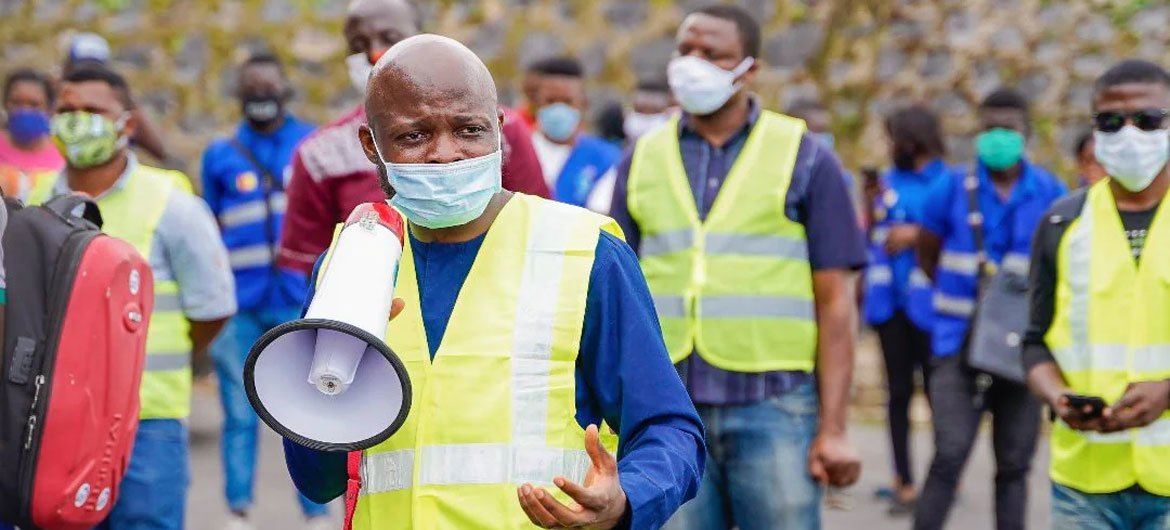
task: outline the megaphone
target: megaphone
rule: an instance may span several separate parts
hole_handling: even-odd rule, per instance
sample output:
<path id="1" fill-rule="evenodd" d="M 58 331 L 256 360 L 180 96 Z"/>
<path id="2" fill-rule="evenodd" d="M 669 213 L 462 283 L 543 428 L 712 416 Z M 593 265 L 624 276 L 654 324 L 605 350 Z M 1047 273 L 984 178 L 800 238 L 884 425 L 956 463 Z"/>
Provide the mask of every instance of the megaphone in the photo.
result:
<path id="1" fill-rule="evenodd" d="M 245 392 L 261 420 L 282 436 L 308 448 L 327 451 L 352 451 L 370 448 L 392 436 L 405 422 L 411 403 L 411 384 L 404 365 L 383 340 L 390 314 L 397 267 L 402 251 L 404 228 L 402 217 L 386 203 L 359 204 L 342 227 L 304 319 L 285 323 L 264 334 L 252 348 L 244 366 Z"/>

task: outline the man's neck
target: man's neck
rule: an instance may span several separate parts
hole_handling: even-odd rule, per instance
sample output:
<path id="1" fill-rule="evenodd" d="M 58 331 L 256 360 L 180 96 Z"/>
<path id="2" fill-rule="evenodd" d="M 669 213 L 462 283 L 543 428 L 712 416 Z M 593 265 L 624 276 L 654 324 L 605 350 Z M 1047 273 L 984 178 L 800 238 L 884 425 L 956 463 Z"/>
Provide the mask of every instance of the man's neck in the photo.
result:
<path id="1" fill-rule="evenodd" d="M 409 224 L 411 232 L 420 242 L 427 243 L 435 242 L 444 243 L 458 243 L 470 241 L 486 233 L 504 207 L 514 194 L 506 190 L 502 190 L 494 195 L 482 214 L 474 220 L 462 225 L 444 228 L 426 228 L 413 223 Z"/>
<path id="2" fill-rule="evenodd" d="M 556 140 L 548 136 L 542 131 L 540 135 L 550 142 L 556 145 L 565 146 L 571 146 L 575 145 L 577 139 L 580 133 L 579 132 L 575 132 L 566 139 L 562 141 Z"/>
<path id="3" fill-rule="evenodd" d="M 927 166 L 935 160 L 935 155 L 919 155 L 915 160 L 915 173 L 920 173 L 924 171 Z"/>
<path id="4" fill-rule="evenodd" d="M 689 114 L 690 125 L 698 135 L 712 145 L 721 147 L 729 141 L 749 120 L 751 109 L 750 100 L 746 92 L 741 92 L 723 107 L 712 114 L 704 116 Z"/>
<path id="5" fill-rule="evenodd" d="M 264 126 L 260 126 L 252 122 L 248 122 L 249 127 L 255 131 L 263 135 L 269 135 L 280 129 L 286 123 L 286 117 L 282 115 L 272 122 Z"/>
<path id="6" fill-rule="evenodd" d="M 125 171 L 129 162 L 129 156 L 123 151 L 114 156 L 109 162 L 99 166 L 88 168 L 77 168 L 67 167 L 65 173 L 67 183 L 71 191 L 84 193 L 95 199 L 110 189 L 117 181 Z"/>
<path id="7" fill-rule="evenodd" d="M 1022 174 L 1022 162 L 1003 170 L 994 170 L 988 169 L 988 175 L 994 187 L 1000 196 L 1006 200 L 1011 194 L 1013 189 L 1020 179 Z"/>
<path id="8" fill-rule="evenodd" d="M 1119 211 L 1145 211 L 1155 207 L 1164 199 L 1170 189 L 1170 165 L 1168 165 L 1154 180 L 1146 189 L 1136 192 L 1132 192 L 1126 189 L 1114 179 L 1109 183 Z"/>

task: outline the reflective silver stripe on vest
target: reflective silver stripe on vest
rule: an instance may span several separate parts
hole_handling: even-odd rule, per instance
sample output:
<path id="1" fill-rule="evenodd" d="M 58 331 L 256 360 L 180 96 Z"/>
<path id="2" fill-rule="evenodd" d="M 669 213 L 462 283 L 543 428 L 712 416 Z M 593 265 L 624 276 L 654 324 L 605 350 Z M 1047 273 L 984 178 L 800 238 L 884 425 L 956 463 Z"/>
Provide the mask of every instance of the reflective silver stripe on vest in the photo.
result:
<path id="1" fill-rule="evenodd" d="M 941 313 L 953 316 L 962 317 L 969 317 L 974 313 L 975 307 L 975 301 L 970 299 L 954 297 L 936 291 L 933 298 L 933 303 L 935 310 Z"/>
<path id="2" fill-rule="evenodd" d="M 919 268 L 914 268 L 910 277 L 910 285 L 913 287 L 924 287 L 928 288 L 932 286 L 930 279 L 923 270 Z"/>
<path id="3" fill-rule="evenodd" d="M 814 305 L 812 300 L 781 296 L 707 296 L 700 299 L 699 317 L 704 319 L 709 318 L 777 318 L 807 320 L 811 321 L 815 319 L 815 312 Z"/>
<path id="4" fill-rule="evenodd" d="M 760 256 L 807 261 L 808 257 L 807 243 L 802 239 L 771 235 L 727 234 L 707 234 L 705 250 L 707 254 Z"/>
<path id="5" fill-rule="evenodd" d="M 1096 344 L 1088 347 L 1066 348 L 1060 348 L 1053 351 L 1054 356 L 1063 372 L 1077 372 L 1093 370 L 1116 371 L 1127 371 L 1128 359 L 1128 347 L 1123 344 Z"/>
<path id="6" fill-rule="evenodd" d="M 694 231 L 689 228 L 660 233 L 644 237 L 641 241 L 639 252 L 640 256 L 644 258 L 686 250 L 692 247 L 694 243 Z"/>
<path id="7" fill-rule="evenodd" d="M 578 218 L 574 215 L 566 215 L 558 208 L 541 205 L 533 209 L 524 266 L 521 274 L 516 304 L 518 309 L 514 329 L 512 357 L 511 403 L 512 409 L 511 442 L 519 445 L 544 446 L 548 439 L 547 429 L 550 363 L 554 338 L 554 325 L 559 305 L 566 247 L 573 224 Z"/>
<path id="8" fill-rule="evenodd" d="M 1016 253 L 1010 253 L 1005 255 L 999 267 L 1005 271 L 1023 276 L 1029 275 L 1030 259 L 1028 255 Z"/>
<path id="9" fill-rule="evenodd" d="M 145 358 L 145 371 L 150 372 L 163 372 L 184 369 L 190 366 L 191 358 L 191 352 L 148 352 Z"/>
<path id="10" fill-rule="evenodd" d="M 1090 261 L 1092 253 L 1092 227 L 1094 219 L 1093 208 L 1089 205 L 1083 208 L 1079 222 L 1075 223 L 1067 235 L 1069 245 L 1066 254 L 1068 261 L 1063 271 L 1070 288 L 1068 310 L 1069 342 L 1068 347 L 1053 352 L 1058 363 L 1064 370 L 1088 369 L 1094 365 L 1094 356 L 1090 346 L 1089 326 L 1090 280 Z"/>
<path id="11" fill-rule="evenodd" d="M 248 246 L 229 249 L 229 261 L 231 269 L 241 269 L 268 266 L 271 262 L 275 249 L 265 244 L 257 244 Z"/>
<path id="12" fill-rule="evenodd" d="M 1149 425 L 1141 428 L 1111 433 L 1104 433 L 1079 431 L 1070 429 L 1070 431 L 1078 434 L 1089 442 L 1099 444 L 1108 444 L 1131 443 L 1138 446 L 1165 446 L 1170 445 L 1170 420 L 1163 418 L 1155 421 Z"/>
<path id="13" fill-rule="evenodd" d="M 892 269 L 887 265 L 871 265 L 866 268 L 865 275 L 865 280 L 868 285 L 883 286 L 891 285 L 893 281 Z"/>
<path id="14" fill-rule="evenodd" d="M 1132 362 L 1132 370 L 1139 373 L 1160 372 L 1165 372 L 1170 371 L 1170 345 L 1162 344 L 1134 348 Z"/>
<path id="15" fill-rule="evenodd" d="M 554 477 L 561 476 L 580 484 L 591 462 L 585 450 L 575 450 L 545 447 L 503 444 L 461 444 L 423 447 L 421 453 L 418 483 L 424 485 L 513 484 L 531 483 L 538 485 L 551 485 Z"/>
<path id="16" fill-rule="evenodd" d="M 412 448 L 372 454 L 367 453 L 363 457 L 361 467 L 361 495 L 368 495 L 400 490 L 410 489 L 413 479 L 414 460 L 415 452 Z"/>
<path id="17" fill-rule="evenodd" d="M 258 199 L 252 201 L 236 205 L 225 209 L 219 216 L 220 225 L 224 228 L 232 228 L 248 224 L 262 222 L 268 217 L 268 210 L 262 200 Z M 269 204 L 273 215 L 283 215 L 287 208 L 287 198 L 283 192 L 273 192 L 270 197 Z"/>
<path id="18" fill-rule="evenodd" d="M 182 310 L 181 301 L 178 294 L 166 293 L 160 293 L 156 292 L 154 296 L 154 301 L 153 312 L 157 313 L 164 312 L 173 312 Z"/>
<path id="19" fill-rule="evenodd" d="M 686 317 L 686 304 L 684 296 L 670 295 L 653 295 L 652 298 L 657 312 L 660 318 L 682 318 Z"/>
<path id="20" fill-rule="evenodd" d="M 939 268 L 955 274 L 969 276 L 974 275 L 978 272 L 979 264 L 978 254 L 972 253 L 945 251 L 940 255 Z"/>

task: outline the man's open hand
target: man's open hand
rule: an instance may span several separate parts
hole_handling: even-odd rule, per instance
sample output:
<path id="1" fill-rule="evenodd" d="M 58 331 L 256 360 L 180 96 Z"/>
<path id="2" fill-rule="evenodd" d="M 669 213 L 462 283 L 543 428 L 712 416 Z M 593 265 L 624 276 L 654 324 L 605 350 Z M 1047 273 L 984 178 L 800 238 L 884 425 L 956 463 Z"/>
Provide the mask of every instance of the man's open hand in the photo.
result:
<path id="1" fill-rule="evenodd" d="M 1159 418 L 1170 406 L 1170 381 L 1145 381 L 1130 383 L 1122 397 L 1113 405 L 1106 408 L 1103 414 L 1104 424 L 1101 432 L 1114 432 L 1147 426 Z"/>
<path id="2" fill-rule="evenodd" d="M 608 530 L 616 526 L 627 511 L 627 498 L 619 482 L 617 460 L 600 443 L 597 425 L 590 425 L 585 431 L 585 447 L 592 463 L 584 479 L 584 485 L 578 485 L 563 477 L 556 477 L 553 482 L 575 502 L 566 507 L 545 489 L 526 484 L 517 489 L 518 499 L 525 513 L 532 523 L 542 528 L 557 529 L 569 529 Z"/>

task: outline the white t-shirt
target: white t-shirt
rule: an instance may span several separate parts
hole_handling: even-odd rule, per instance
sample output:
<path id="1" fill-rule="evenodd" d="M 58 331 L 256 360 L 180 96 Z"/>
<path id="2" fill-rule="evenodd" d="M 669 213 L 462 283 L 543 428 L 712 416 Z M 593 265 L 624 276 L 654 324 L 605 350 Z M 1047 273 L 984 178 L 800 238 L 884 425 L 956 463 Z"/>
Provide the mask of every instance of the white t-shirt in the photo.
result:
<path id="1" fill-rule="evenodd" d="M 573 149 L 573 145 L 564 145 L 555 143 L 548 139 L 540 131 L 533 131 L 532 136 L 532 143 L 542 169 L 546 183 L 550 190 L 555 195 L 557 178 L 571 154 Z"/>

